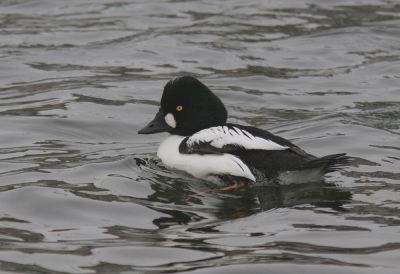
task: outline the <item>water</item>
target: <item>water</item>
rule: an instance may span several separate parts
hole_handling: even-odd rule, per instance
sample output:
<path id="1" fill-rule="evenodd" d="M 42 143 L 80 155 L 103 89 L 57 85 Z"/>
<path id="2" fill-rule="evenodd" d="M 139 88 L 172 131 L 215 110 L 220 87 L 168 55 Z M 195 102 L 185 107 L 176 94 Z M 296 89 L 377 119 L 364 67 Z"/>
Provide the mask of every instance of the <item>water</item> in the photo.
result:
<path id="1" fill-rule="evenodd" d="M 0 273 L 157 273 L 164 272 L 221 273 L 400 273 L 400 239 L 400 119 L 400 45 L 400 5 L 395 1 L 136 1 L 1 1 L 0 10 Z M 346 170 L 328 175 L 327 183 L 267 187 L 221 193 L 211 193 L 186 201 L 189 195 L 210 187 L 211 183 L 195 179 L 189 175 L 164 166 L 156 156 L 157 147 L 165 134 L 146 136 L 136 134 L 156 113 L 163 86 L 172 78 L 187 74 L 194 75 L 210 87 L 226 104 L 232 122 L 260 127 L 291 140 L 309 153 L 319 156 L 345 152 L 355 158 L 355 164 Z"/>

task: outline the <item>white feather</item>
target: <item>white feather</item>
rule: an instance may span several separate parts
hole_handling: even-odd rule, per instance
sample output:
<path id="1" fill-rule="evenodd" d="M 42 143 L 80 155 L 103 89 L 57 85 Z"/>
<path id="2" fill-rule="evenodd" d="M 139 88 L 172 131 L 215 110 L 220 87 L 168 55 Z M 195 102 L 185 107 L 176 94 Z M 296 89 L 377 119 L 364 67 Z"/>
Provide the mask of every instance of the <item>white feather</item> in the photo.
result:
<path id="1" fill-rule="evenodd" d="M 226 126 L 219 126 L 202 130 L 195 134 L 190 137 L 187 142 L 187 145 L 190 146 L 200 142 L 211 142 L 210 145 L 217 148 L 221 148 L 226 145 L 236 145 L 241 146 L 246 149 L 252 149 L 275 150 L 284 150 L 288 148 L 287 146 L 283 146 L 276 143 L 270 140 L 254 136 L 248 132 L 234 127 L 230 129 Z"/>
<path id="2" fill-rule="evenodd" d="M 176 121 L 173 115 L 174 114 L 169 113 L 165 116 L 165 120 L 168 125 L 173 128 L 176 128 Z"/>
<path id="3" fill-rule="evenodd" d="M 174 168 L 186 171 L 195 177 L 206 179 L 210 179 L 212 174 L 231 174 L 229 175 L 244 177 L 249 179 L 255 181 L 255 177 L 247 166 L 238 158 L 230 154 L 224 154 L 220 155 L 212 154 L 203 155 L 195 154 L 181 154 L 179 151 L 179 145 L 185 137 L 174 135 L 169 135 L 160 144 L 157 155 L 162 160 L 164 164 Z"/>

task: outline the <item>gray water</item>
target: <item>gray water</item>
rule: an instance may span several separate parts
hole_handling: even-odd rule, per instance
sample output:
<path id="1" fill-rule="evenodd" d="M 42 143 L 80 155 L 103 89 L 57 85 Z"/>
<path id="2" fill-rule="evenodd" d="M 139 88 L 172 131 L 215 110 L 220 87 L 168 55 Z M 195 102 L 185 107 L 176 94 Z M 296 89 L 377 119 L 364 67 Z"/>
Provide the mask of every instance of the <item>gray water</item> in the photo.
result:
<path id="1" fill-rule="evenodd" d="M 400 4 L 396 1 L 279 0 L 263 1 L 19 1 L 0 1 L 0 273 L 158 273 L 179 272 L 202 273 L 400 273 L 400 86 Z M 146 136 L 136 134 L 155 115 L 164 85 L 172 78 L 189 74 L 197 77 L 211 88 L 226 104 L 231 122 L 260 127 L 290 140 L 308 152 L 318 156 L 346 152 L 356 160 L 348 169 L 327 176 L 326 183 L 282 186 L 271 186 L 220 193 L 210 193 L 186 201 L 187 196 L 213 186 L 209 182 L 198 180 L 185 173 L 167 168 L 156 156 L 157 147 L 165 134 Z"/>

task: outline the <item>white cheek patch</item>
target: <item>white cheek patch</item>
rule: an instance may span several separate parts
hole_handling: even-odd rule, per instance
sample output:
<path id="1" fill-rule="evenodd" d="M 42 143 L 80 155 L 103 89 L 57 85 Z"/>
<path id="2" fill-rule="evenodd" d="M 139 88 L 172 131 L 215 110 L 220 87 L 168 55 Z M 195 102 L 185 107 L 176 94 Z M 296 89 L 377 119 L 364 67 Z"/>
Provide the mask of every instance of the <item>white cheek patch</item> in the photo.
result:
<path id="1" fill-rule="evenodd" d="M 176 121 L 173 115 L 174 114 L 169 113 L 165 116 L 165 120 L 168 125 L 173 128 L 176 128 Z"/>

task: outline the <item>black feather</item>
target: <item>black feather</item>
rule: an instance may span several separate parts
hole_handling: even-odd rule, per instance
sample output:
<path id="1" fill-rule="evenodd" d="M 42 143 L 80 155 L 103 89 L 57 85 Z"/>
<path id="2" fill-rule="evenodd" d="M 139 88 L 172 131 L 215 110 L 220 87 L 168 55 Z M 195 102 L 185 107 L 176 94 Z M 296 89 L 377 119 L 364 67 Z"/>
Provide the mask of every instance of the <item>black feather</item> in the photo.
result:
<path id="1" fill-rule="evenodd" d="M 308 154 L 304 151 L 286 139 L 276 136 L 269 132 L 261 129 L 233 124 L 225 124 L 230 129 L 235 128 L 246 131 L 254 136 L 270 140 L 282 146 L 289 148 L 282 150 L 247 149 L 239 145 L 227 144 L 220 148 L 212 146 L 210 142 L 201 141 L 193 143 L 189 146 L 187 143 L 189 137 L 185 138 L 181 143 L 179 147 L 180 153 L 187 154 L 198 154 L 202 155 L 209 154 L 220 155 L 227 153 L 234 155 L 241 159 L 248 167 L 261 173 L 268 178 L 276 177 L 280 172 L 295 171 L 302 171 L 315 169 L 319 169 L 322 175 L 327 173 L 336 171 L 348 165 L 352 161 L 351 157 L 345 156 L 346 153 L 330 155 L 319 158 L 315 156 Z"/>
<path id="2" fill-rule="evenodd" d="M 341 169 L 349 165 L 353 160 L 353 159 L 347 156 L 346 157 L 346 153 L 340 153 L 342 154 L 337 154 L 329 155 L 309 161 L 298 169 L 300 170 L 304 170 L 317 168 L 321 168 L 322 171 L 324 171 L 324 174 L 331 172 L 333 172 Z"/>
<path id="3" fill-rule="evenodd" d="M 227 123 L 226 126 L 228 126 L 228 128 L 232 128 L 235 127 L 241 130 L 244 130 L 256 137 L 259 137 L 268 140 L 270 140 L 282 146 L 286 146 L 291 148 L 294 147 L 298 148 L 298 147 L 289 141 L 281 137 L 275 135 L 265 130 L 249 126 L 238 125 L 236 124 Z"/>

